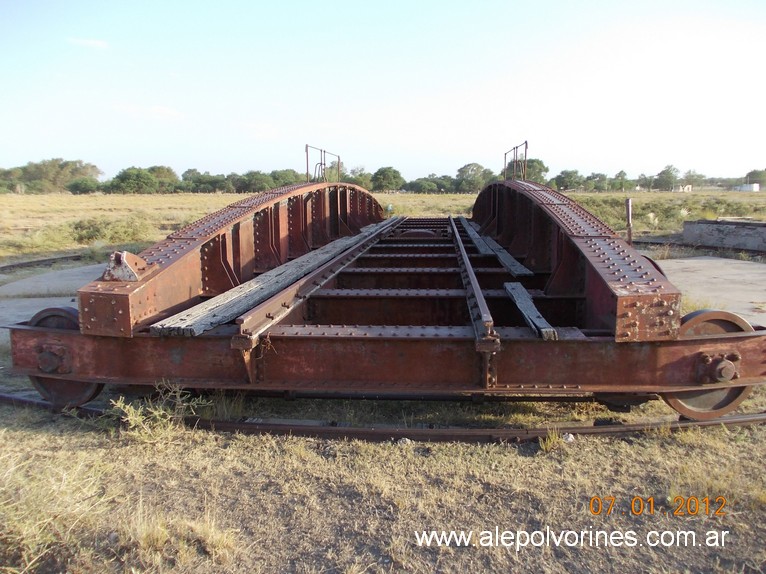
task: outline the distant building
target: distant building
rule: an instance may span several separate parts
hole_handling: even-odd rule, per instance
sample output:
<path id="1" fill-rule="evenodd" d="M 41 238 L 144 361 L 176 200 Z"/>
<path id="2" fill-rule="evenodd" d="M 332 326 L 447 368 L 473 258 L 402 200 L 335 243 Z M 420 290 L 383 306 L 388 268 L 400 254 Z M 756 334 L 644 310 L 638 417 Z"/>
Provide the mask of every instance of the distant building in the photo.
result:
<path id="1" fill-rule="evenodd" d="M 750 184 L 745 184 L 734 186 L 733 191 L 755 192 L 760 192 L 760 183 L 748 183 Z"/>
<path id="2" fill-rule="evenodd" d="M 694 187 L 690 184 L 682 185 L 684 184 L 677 184 L 679 185 L 674 185 L 672 191 L 677 192 L 692 192 Z"/>

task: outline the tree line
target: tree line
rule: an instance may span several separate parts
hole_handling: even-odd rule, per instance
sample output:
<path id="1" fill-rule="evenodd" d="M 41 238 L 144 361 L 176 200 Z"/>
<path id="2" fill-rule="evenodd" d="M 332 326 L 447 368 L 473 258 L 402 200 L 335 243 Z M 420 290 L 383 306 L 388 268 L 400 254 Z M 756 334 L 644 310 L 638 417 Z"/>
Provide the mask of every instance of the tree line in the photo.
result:
<path id="1" fill-rule="evenodd" d="M 110 180 L 100 181 L 99 176 L 103 175 L 97 166 L 78 160 L 73 161 L 55 158 L 8 169 L 0 169 L 0 193 L 57 193 L 68 192 L 73 194 L 106 193 L 133 194 L 172 193 L 257 193 L 284 186 L 306 182 L 306 175 L 293 169 L 282 169 L 269 172 L 249 171 L 243 174 L 214 175 L 189 168 L 179 177 L 172 168 L 165 166 L 153 166 L 148 168 L 130 167 L 122 170 Z M 656 174 L 642 174 L 631 180 L 623 170 L 611 176 L 603 173 L 580 174 L 578 170 L 563 170 L 556 176 L 548 178 L 549 169 L 542 160 L 531 158 L 526 161 L 526 179 L 547 185 L 560 191 L 581 191 L 674 190 L 679 186 L 731 188 L 742 183 L 758 183 L 766 189 L 766 170 L 752 170 L 741 178 L 709 178 L 692 170 L 682 173 L 670 164 Z M 503 170 L 496 172 L 477 163 L 469 163 L 458 169 L 454 176 L 432 174 L 407 182 L 398 170 L 390 166 L 380 168 L 372 174 L 360 166 L 347 171 L 344 165 L 334 162 L 324 170 L 323 180 L 349 182 L 373 191 L 403 190 L 415 193 L 460 193 L 475 194 L 488 184 L 503 179 Z M 508 177 L 512 171 L 512 166 L 507 166 Z"/>

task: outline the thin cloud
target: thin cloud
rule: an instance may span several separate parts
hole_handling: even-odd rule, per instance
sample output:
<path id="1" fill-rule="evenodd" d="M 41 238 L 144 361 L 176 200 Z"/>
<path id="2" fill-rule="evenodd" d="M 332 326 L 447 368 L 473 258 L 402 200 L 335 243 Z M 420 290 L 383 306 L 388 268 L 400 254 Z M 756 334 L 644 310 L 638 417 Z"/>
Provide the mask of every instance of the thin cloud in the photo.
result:
<path id="1" fill-rule="evenodd" d="M 90 48 L 95 49 L 107 49 L 109 46 L 108 42 L 101 40 L 96 39 L 74 38 L 67 38 L 67 42 L 70 44 L 82 47 Z"/>

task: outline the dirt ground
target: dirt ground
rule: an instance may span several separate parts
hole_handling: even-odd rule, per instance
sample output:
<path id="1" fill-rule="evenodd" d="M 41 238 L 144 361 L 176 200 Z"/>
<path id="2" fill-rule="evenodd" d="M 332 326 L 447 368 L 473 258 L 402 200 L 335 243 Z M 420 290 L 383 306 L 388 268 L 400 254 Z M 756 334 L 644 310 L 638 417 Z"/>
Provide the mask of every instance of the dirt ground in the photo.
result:
<path id="1" fill-rule="evenodd" d="M 115 419 L 83 422 L 71 417 L 0 406 L 0 572 L 289 572 L 312 573 L 415 572 L 766 572 L 766 428 L 718 429 L 646 433 L 624 438 L 579 438 L 569 444 L 553 434 L 550 449 L 538 444 L 426 444 L 406 442 L 373 443 L 217 433 L 181 429 L 143 412 L 133 418 L 142 424 L 120 430 Z M 756 322 L 762 318 L 766 264 L 691 258 L 660 262 L 672 280 L 685 291 Z M 27 319 L 38 309 L 62 304 L 73 305 L 74 290 L 99 274 L 98 265 L 6 282 L 0 289 L 0 325 Z M 535 415 L 536 404 L 514 405 L 443 405 L 475 417 L 505 417 L 522 408 Z M 27 384 L 8 375 L 8 340 L 0 341 L 0 380 Z M 436 537 L 454 532 L 472 536 L 469 543 L 438 544 Z M 404 403 L 386 407 L 395 419 L 412 420 L 411 407 Z M 766 400 L 762 391 L 744 406 L 762 408 Z M 267 414 L 276 404 L 265 401 L 255 416 Z M 333 406 L 349 412 L 367 405 Z M 652 404 L 649 414 L 665 408 Z M 430 546 L 418 539 L 431 536 Z"/>
<path id="2" fill-rule="evenodd" d="M 622 438 L 581 438 L 545 453 L 537 444 L 511 445 L 372 443 L 177 430 L 153 436 L 144 431 L 116 433 L 110 425 L 81 422 L 61 416 L 0 407 L 0 456 L 4 469 L 0 476 L 1 561 L 17 572 L 39 556 L 28 572 L 297 572 L 301 573 L 468 572 L 539 572 L 562 573 L 613 572 L 762 572 L 766 565 L 766 486 L 761 462 L 766 454 L 766 428 L 655 433 Z M 458 545 L 423 544 L 418 538 L 453 530 L 473 538 Z"/>

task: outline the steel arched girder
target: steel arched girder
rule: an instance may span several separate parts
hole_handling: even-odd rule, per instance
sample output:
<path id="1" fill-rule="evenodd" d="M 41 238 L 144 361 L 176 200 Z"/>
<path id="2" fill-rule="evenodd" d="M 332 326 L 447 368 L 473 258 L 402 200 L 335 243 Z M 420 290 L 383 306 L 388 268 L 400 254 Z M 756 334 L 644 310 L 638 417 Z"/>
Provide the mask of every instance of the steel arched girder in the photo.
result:
<path id="1" fill-rule="evenodd" d="M 289 186 L 247 197 L 213 213 L 175 232 L 162 241 L 135 255 L 128 252 L 114 252 L 102 277 L 79 290 L 80 328 L 82 334 L 123 337 L 132 337 L 136 329 L 195 305 L 205 298 L 220 294 L 267 271 L 341 237 L 358 234 L 361 227 L 384 220 L 383 209 L 367 190 L 351 184 L 323 182 Z"/>
<path id="2" fill-rule="evenodd" d="M 678 338 L 680 323 L 680 293 L 653 264 L 629 245 L 606 224 L 570 198 L 541 184 L 522 180 L 506 180 L 488 185 L 478 196 L 473 208 L 472 220 L 479 226 L 481 234 L 492 238 L 529 269 L 544 279 L 544 294 L 550 297 L 581 297 L 584 328 L 612 333 L 617 342 L 670 340 Z"/>

